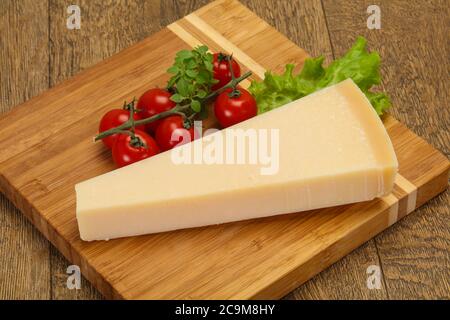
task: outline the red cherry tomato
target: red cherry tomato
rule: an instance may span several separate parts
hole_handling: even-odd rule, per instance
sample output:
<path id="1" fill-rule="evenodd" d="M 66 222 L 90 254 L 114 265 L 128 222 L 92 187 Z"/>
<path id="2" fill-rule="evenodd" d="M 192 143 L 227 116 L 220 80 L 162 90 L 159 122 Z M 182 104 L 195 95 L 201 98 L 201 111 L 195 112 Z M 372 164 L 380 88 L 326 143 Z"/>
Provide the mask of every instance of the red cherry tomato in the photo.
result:
<path id="1" fill-rule="evenodd" d="M 212 90 L 216 90 L 224 86 L 229 83 L 232 79 L 231 71 L 229 65 L 228 58 L 229 56 L 222 53 L 215 53 L 213 56 L 213 65 L 214 79 L 220 81 L 212 86 Z M 231 62 L 232 66 L 234 75 L 236 78 L 240 76 L 241 72 L 239 64 L 233 58 Z"/>
<path id="2" fill-rule="evenodd" d="M 137 108 L 140 112 L 143 118 L 147 118 L 171 109 L 176 106 L 176 103 L 170 100 L 171 94 L 166 90 L 158 88 L 154 88 L 145 92 L 139 99 L 137 104 Z M 161 120 L 157 120 L 146 125 L 147 130 L 151 132 L 155 132 L 156 128 L 160 124 Z"/>
<path id="3" fill-rule="evenodd" d="M 130 111 L 125 109 L 112 109 L 105 114 L 102 118 L 100 122 L 99 128 L 99 132 L 102 132 L 118 126 L 124 123 L 129 120 L 130 115 Z M 103 142 L 108 148 L 112 148 L 116 139 L 117 135 L 118 134 L 114 134 L 109 136 L 102 139 Z M 135 120 L 140 120 L 141 116 L 135 112 L 134 117 Z M 142 130 L 146 127 L 142 126 L 138 126 L 137 128 Z"/>
<path id="4" fill-rule="evenodd" d="M 178 115 L 173 115 L 168 117 L 164 118 L 156 130 L 155 139 L 162 151 L 165 151 L 171 149 L 181 143 L 184 143 L 192 141 L 195 139 L 195 133 L 193 125 L 188 129 L 184 128 L 182 116 Z M 186 134 L 189 134 L 190 141 L 182 141 L 187 139 Z"/>
<path id="5" fill-rule="evenodd" d="M 144 145 L 145 146 L 141 146 L 137 145 L 135 147 L 131 141 L 132 137 L 126 134 L 121 134 L 117 137 L 113 146 L 112 153 L 113 159 L 118 167 L 122 167 L 141 160 L 158 154 L 160 150 L 154 139 L 149 135 L 143 131 L 139 130 L 135 130 L 135 136 L 139 138 Z"/>
<path id="6" fill-rule="evenodd" d="M 256 102 L 254 98 L 246 89 L 238 88 L 238 92 L 241 92 L 235 96 L 232 96 L 232 89 L 226 90 L 218 96 L 214 104 L 214 109 L 215 115 L 221 126 L 225 128 L 233 125 L 253 117 L 257 115 L 257 107 Z"/>

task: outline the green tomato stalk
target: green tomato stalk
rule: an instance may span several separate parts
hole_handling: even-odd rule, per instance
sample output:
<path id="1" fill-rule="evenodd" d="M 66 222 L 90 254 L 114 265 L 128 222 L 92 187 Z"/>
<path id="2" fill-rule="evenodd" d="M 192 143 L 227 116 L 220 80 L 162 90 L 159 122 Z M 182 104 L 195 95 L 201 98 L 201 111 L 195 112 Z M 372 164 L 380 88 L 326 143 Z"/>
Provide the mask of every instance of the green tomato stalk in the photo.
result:
<path id="1" fill-rule="evenodd" d="M 191 103 L 186 103 L 188 104 L 180 105 L 178 104 L 173 108 L 169 110 L 144 119 L 142 119 L 135 121 L 133 117 L 131 116 L 128 121 L 114 128 L 104 131 L 100 133 L 94 137 L 94 142 L 95 142 L 114 134 L 118 134 L 122 133 L 127 130 L 132 129 L 136 126 L 141 126 L 167 117 L 173 115 L 180 115 L 184 118 L 186 117 L 186 113 L 188 110 L 192 110 Z M 233 78 L 228 84 L 221 88 L 212 92 L 200 100 L 201 105 L 207 104 L 208 102 L 216 97 L 221 93 L 230 88 L 235 88 L 242 81 L 252 75 L 252 72 L 249 71 L 237 78 L 233 77 Z M 196 115 L 199 112 L 195 112 Z"/>

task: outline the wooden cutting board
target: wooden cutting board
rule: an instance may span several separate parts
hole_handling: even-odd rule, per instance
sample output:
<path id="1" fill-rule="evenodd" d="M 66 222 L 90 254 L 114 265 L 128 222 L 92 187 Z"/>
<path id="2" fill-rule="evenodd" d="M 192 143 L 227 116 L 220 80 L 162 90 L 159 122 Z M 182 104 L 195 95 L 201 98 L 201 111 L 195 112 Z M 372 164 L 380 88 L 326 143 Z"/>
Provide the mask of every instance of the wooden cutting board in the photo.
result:
<path id="1" fill-rule="evenodd" d="M 389 115 L 383 119 L 395 148 L 400 166 L 394 192 L 389 196 L 369 202 L 229 224 L 100 242 L 84 242 L 80 240 L 75 215 L 75 183 L 115 169 L 110 156 L 101 143 L 93 144 L 92 140 L 102 114 L 156 85 L 163 87 L 168 78 L 165 70 L 171 65 L 176 52 L 204 43 L 212 50 L 232 53 L 244 69 L 254 71 L 253 79 L 261 79 L 266 69 L 282 72 L 286 63 L 296 63 L 300 68 L 307 54 L 236 1 L 219 0 L 172 24 L 167 28 L 19 106 L 0 118 L 0 189 L 71 262 L 80 266 L 83 273 L 107 298 L 141 299 L 170 298 L 226 299 L 279 298 L 327 267 L 447 188 L 449 160 Z"/>

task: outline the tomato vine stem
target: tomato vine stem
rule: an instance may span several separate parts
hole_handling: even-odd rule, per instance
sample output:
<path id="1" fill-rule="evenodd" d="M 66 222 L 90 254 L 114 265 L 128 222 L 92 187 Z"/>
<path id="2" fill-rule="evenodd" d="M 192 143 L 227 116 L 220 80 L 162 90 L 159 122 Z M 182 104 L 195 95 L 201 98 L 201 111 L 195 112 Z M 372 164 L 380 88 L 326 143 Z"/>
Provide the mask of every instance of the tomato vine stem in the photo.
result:
<path id="1" fill-rule="evenodd" d="M 124 131 L 129 129 L 133 129 L 134 127 L 144 125 L 164 118 L 174 114 L 182 115 L 185 119 L 186 115 L 183 111 L 185 111 L 191 108 L 190 103 L 185 105 L 178 105 L 171 109 L 160 113 L 153 116 L 135 121 L 133 116 L 130 117 L 129 120 L 118 126 L 102 132 L 94 137 L 94 143 L 109 136 L 116 134 L 120 134 Z M 235 88 L 238 83 L 239 83 L 250 76 L 253 72 L 249 71 L 237 78 L 233 76 L 231 81 L 226 85 L 219 89 L 212 92 L 201 100 L 202 105 L 206 103 L 217 96 L 221 93 L 230 88 Z"/>

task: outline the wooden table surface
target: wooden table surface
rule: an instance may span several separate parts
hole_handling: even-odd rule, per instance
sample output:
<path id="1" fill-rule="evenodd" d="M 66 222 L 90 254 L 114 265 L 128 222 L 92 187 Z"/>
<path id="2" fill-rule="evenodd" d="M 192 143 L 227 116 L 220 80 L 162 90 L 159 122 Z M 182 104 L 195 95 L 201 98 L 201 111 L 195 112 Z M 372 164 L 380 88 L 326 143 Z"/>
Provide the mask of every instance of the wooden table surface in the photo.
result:
<path id="1" fill-rule="evenodd" d="M 242 0 L 244 4 L 312 55 L 324 55 L 328 61 L 343 54 L 351 45 L 357 35 L 364 35 L 369 41 L 370 48 L 379 52 L 382 58 L 383 87 L 391 96 L 394 104 L 391 113 L 448 157 L 450 152 L 450 92 L 447 87 L 448 76 L 450 72 L 450 42 L 448 37 L 450 18 L 448 1 L 425 1 L 267 0 Z M 129 46 L 209 2 L 208 0 L 81 0 L 75 1 L 53 0 L 1 0 L 0 5 L 0 112 L 5 112 L 84 69 Z M 288 295 L 286 299 L 418 299 L 450 298 L 450 223 L 449 194 L 448 190 L 353 252 Z M 69 290 L 66 286 L 68 261 L 46 240 L 4 196 L 0 194 L 0 299 L 102 299 L 101 294 L 83 278 L 81 290 Z M 370 265 L 379 265 L 382 272 L 382 289 L 368 290 L 366 269 Z M 67 8 L 71 4 L 78 4 L 81 9 L 81 30 L 66 29 Z M 377 4 L 381 9 L 381 30 L 368 30 L 366 23 L 369 4 Z"/>

